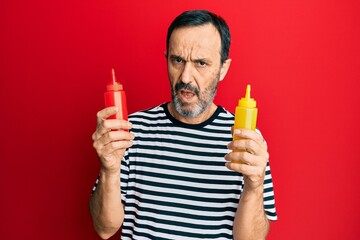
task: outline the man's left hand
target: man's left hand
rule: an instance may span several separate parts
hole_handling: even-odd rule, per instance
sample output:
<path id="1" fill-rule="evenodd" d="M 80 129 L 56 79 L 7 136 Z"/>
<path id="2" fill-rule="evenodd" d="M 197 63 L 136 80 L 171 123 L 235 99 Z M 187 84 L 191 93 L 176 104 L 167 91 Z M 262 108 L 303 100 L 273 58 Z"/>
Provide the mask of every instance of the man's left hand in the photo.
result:
<path id="1" fill-rule="evenodd" d="M 225 160 L 227 160 L 226 167 L 229 169 L 243 174 L 245 183 L 245 190 L 256 190 L 263 187 L 264 180 L 265 176 L 265 172 L 269 156 L 267 149 L 267 145 L 261 134 L 255 131 L 246 129 L 234 129 L 233 132 L 236 140 L 231 141 L 228 145 L 228 149 L 233 150 L 225 156 Z"/>

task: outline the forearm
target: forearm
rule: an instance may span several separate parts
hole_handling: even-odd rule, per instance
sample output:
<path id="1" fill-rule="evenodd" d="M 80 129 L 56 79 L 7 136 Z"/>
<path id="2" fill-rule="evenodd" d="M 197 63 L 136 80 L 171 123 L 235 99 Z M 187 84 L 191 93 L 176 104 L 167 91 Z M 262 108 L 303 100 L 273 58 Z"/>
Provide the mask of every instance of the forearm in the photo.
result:
<path id="1" fill-rule="evenodd" d="M 96 190 L 92 196 L 89 203 L 90 211 L 92 216 L 95 229 L 101 238 L 107 239 L 113 235 L 121 227 L 124 217 L 124 210 L 123 205 L 121 201 L 120 180 L 120 173 L 117 175 L 107 175 L 104 171 L 100 171 L 99 182 Z"/>
<path id="2" fill-rule="evenodd" d="M 233 231 L 233 235 L 235 240 L 248 240 L 257 239 L 255 240 L 265 239 L 268 233 L 269 229 L 269 222 L 265 214 L 263 204 L 263 193 L 262 189 L 257 191 L 249 192 L 244 191 L 241 196 L 235 218 L 234 222 Z"/>

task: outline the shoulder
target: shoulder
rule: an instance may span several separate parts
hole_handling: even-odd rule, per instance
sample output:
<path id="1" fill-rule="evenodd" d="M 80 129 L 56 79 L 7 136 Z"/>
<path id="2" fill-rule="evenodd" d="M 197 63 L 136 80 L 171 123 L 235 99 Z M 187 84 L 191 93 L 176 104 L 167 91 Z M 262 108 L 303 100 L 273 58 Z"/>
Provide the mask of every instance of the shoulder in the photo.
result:
<path id="1" fill-rule="evenodd" d="M 215 121 L 216 122 L 230 123 L 233 124 L 234 118 L 234 114 L 230 112 L 223 107 L 222 106 L 218 106 L 217 112 L 216 116 Z"/>
<path id="2" fill-rule="evenodd" d="M 129 120 L 139 118 L 155 118 L 160 117 L 165 115 L 165 113 L 164 109 L 163 104 L 162 104 L 144 110 L 138 111 L 133 113 L 128 116 Z"/>
<path id="3" fill-rule="evenodd" d="M 148 129 L 150 127 L 158 127 L 168 125 L 169 120 L 165 112 L 163 104 L 162 104 L 143 110 L 135 112 L 129 115 L 128 119 L 133 125 L 133 129 L 140 128 L 144 129 L 144 128 Z"/>

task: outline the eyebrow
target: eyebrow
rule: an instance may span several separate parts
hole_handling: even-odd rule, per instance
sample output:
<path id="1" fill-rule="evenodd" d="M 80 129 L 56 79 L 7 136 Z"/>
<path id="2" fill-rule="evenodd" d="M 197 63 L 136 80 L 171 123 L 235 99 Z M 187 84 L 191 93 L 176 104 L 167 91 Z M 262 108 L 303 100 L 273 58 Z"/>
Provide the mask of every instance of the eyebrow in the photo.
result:
<path id="1" fill-rule="evenodd" d="M 200 59 L 195 59 L 191 61 L 193 62 L 204 62 L 211 63 L 210 59 L 204 58 L 198 58 Z M 182 57 L 178 55 L 173 54 L 169 56 L 170 58 L 174 60 L 175 59 L 180 59 L 184 61 L 186 60 Z"/>
<path id="2" fill-rule="evenodd" d="M 184 60 L 184 58 L 180 56 L 172 54 L 173 55 L 168 56 L 172 59 L 180 59 Z"/>

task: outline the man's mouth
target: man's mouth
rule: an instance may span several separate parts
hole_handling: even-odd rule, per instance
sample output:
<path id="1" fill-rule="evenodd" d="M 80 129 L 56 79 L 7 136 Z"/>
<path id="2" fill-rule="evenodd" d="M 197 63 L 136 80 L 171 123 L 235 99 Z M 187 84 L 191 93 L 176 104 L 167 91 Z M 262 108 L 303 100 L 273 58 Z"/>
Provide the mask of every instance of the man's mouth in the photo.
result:
<path id="1" fill-rule="evenodd" d="M 195 96 L 195 93 L 191 91 L 187 90 L 181 89 L 179 92 L 182 97 L 186 99 L 189 99 Z"/>

